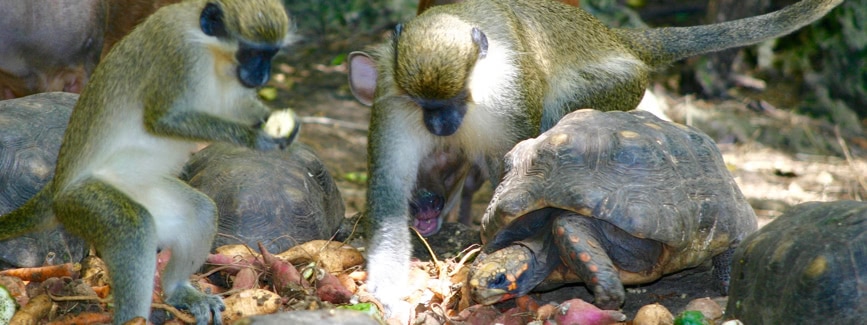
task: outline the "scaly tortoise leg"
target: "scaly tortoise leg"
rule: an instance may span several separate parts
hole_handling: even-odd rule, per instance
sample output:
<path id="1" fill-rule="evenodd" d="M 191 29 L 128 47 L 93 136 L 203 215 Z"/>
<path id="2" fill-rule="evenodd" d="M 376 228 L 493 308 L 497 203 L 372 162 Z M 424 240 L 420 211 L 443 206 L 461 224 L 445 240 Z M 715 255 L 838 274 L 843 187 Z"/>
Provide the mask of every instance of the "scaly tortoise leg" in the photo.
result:
<path id="1" fill-rule="evenodd" d="M 578 275 L 593 292 L 595 297 L 594 304 L 603 309 L 619 309 L 625 298 L 625 291 L 619 277 L 619 273 L 611 261 L 598 237 L 598 232 L 591 219 L 571 212 L 565 212 L 556 218 L 552 228 L 554 240 L 559 250 L 562 261 L 574 272 Z"/>

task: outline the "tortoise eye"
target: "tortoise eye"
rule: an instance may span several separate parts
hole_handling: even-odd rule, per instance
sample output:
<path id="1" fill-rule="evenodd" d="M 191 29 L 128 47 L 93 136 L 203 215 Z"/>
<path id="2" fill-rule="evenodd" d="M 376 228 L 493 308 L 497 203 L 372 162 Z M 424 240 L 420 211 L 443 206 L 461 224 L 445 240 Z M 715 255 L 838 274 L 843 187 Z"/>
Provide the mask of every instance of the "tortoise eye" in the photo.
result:
<path id="1" fill-rule="evenodd" d="M 506 277 L 506 275 L 501 273 L 502 274 L 497 275 L 497 276 L 492 283 L 493 286 L 497 287 L 501 287 L 505 285 L 507 280 Z"/>

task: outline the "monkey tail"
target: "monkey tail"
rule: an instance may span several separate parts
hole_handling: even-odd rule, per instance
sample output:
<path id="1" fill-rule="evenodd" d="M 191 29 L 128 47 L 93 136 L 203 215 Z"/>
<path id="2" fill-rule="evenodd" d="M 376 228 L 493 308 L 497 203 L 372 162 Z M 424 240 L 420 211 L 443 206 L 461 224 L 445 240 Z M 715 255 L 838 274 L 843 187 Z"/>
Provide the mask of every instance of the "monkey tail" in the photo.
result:
<path id="1" fill-rule="evenodd" d="M 0 240 L 5 240 L 38 230 L 43 229 L 56 223 L 52 208 L 52 201 L 49 186 L 47 185 L 23 205 L 15 210 L 5 215 L 0 216 Z"/>
<path id="2" fill-rule="evenodd" d="M 777 11 L 758 16 L 714 24 L 688 27 L 676 27 L 645 29 L 614 29 L 615 33 L 638 54 L 641 59 L 652 66 L 662 66 L 687 57 L 734 47 L 749 45 L 788 34 L 822 17 L 829 11 L 844 1 L 842 0 L 803 0 Z"/>

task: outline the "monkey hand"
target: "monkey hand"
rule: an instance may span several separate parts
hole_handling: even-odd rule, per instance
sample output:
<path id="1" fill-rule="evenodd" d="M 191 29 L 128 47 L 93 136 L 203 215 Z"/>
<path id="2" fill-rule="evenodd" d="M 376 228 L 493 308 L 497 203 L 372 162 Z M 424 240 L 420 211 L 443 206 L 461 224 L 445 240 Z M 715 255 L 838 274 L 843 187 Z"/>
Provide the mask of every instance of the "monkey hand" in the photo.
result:
<path id="1" fill-rule="evenodd" d="M 261 132 L 256 144 L 256 148 L 261 150 L 284 149 L 292 143 L 297 135 L 300 128 L 297 117 L 293 110 L 289 109 L 285 109 L 272 112 L 268 118 L 263 124 L 261 128 Z"/>
<path id="2" fill-rule="evenodd" d="M 166 302 L 178 308 L 185 309 L 189 311 L 195 318 L 198 325 L 207 325 L 213 314 L 213 325 L 221 325 L 222 321 L 221 312 L 225 310 L 225 306 L 220 297 L 203 293 L 199 291 L 187 284 L 178 287 L 169 297 Z"/>

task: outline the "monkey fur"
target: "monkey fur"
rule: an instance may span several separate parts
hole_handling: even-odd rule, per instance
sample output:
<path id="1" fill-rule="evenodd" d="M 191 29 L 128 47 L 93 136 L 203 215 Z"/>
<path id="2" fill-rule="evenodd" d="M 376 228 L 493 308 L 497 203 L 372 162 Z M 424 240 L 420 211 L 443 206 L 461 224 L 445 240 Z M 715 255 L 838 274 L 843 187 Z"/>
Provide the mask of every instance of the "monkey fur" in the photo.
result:
<path id="1" fill-rule="evenodd" d="M 355 52 L 349 56 L 351 91 L 361 103 L 372 104 L 368 154 L 370 174 L 367 195 L 367 213 L 371 228 L 367 251 L 368 287 L 392 315 L 404 316 L 410 249 L 408 223 L 409 204 L 422 160 L 437 152 L 458 152 L 471 163 L 486 167 L 490 181 L 495 187 L 502 174 L 501 157 L 517 142 L 535 136 L 551 127 L 565 114 L 576 109 L 627 110 L 635 108 L 643 96 L 652 70 L 686 57 L 733 47 L 748 45 L 787 34 L 822 17 L 843 0 L 803 0 L 770 14 L 711 25 L 647 29 L 611 29 L 579 8 L 555 1 L 533 0 L 471 0 L 454 4 L 431 7 L 396 29 L 393 39 L 367 53 Z"/>
<path id="2" fill-rule="evenodd" d="M 199 141 L 221 141 L 263 150 L 271 150 L 287 146 L 294 138 L 297 128 L 285 135 L 271 135 L 262 128 L 272 111 L 258 99 L 255 88 L 269 81 L 272 57 L 295 37 L 286 11 L 280 0 L 193 0 L 165 7 L 155 13 L 116 45 L 96 68 L 74 109 L 60 149 L 55 175 L 51 182 L 20 208 L 0 218 L 0 241 L 57 222 L 95 247 L 109 269 L 115 306 L 113 322 L 117 325 L 136 317 L 149 317 L 157 250 L 170 249 L 172 257 L 161 276 L 165 302 L 189 310 L 200 324 L 220 324 L 224 305 L 219 297 L 205 294 L 191 286 L 187 278 L 203 264 L 216 232 L 217 213 L 214 201 L 176 178 Z"/>
<path id="3" fill-rule="evenodd" d="M 417 15 L 420 14 L 429 8 L 433 6 L 449 4 L 457 3 L 463 0 L 419 0 L 417 8 Z M 577 7 L 581 4 L 579 0 L 557 0 L 557 1 Z"/>

